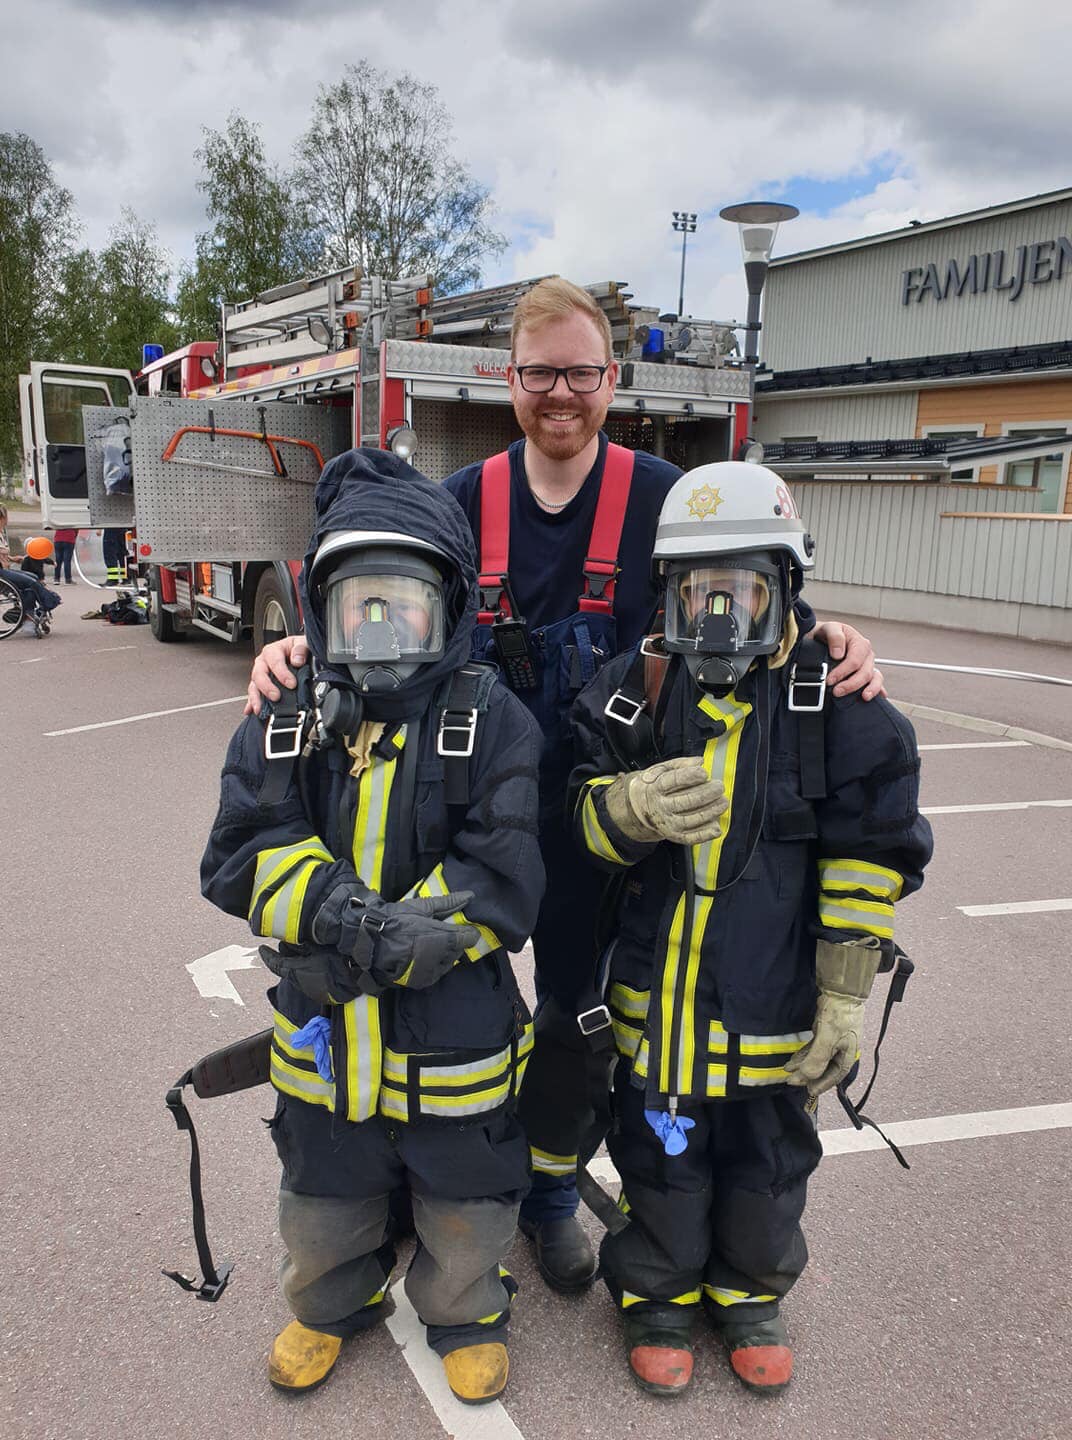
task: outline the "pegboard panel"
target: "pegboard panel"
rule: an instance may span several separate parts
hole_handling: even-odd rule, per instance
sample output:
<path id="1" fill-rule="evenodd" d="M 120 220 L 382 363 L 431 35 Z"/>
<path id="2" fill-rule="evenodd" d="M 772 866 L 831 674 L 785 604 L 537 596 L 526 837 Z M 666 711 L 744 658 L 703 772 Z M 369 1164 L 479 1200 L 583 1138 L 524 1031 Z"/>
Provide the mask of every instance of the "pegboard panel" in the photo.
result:
<path id="1" fill-rule="evenodd" d="M 91 525 L 95 527 L 114 527 L 131 528 L 135 522 L 135 504 L 133 494 L 108 495 L 103 476 L 103 434 L 116 419 L 130 419 L 132 409 L 125 407 L 83 406 L 82 413 L 85 447 L 88 504 Z"/>
<path id="2" fill-rule="evenodd" d="M 286 560 L 300 557 L 305 551 L 314 523 L 313 497 L 322 462 L 349 447 L 348 411 L 321 406 L 278 403 L 261 404 L 177 399 L 138 402 L 132 417 L 132 452 L 139 550 L 147 544 L 151 560 Z M 271 453 L 261 433 L 282 438 L 275 448 L 287 475 L 274 474 Z"/>
<path id="3" fill-rule="evenodd" d="M 414 458 L 415 467 L 430 479 L 440 481 L 464 466 L 481 461 L 505 449 L 522 434 L 510 406 L 433 400 L 415 397 L 412 404 L 412 425 L 419 438 L 419 448 Z"/>

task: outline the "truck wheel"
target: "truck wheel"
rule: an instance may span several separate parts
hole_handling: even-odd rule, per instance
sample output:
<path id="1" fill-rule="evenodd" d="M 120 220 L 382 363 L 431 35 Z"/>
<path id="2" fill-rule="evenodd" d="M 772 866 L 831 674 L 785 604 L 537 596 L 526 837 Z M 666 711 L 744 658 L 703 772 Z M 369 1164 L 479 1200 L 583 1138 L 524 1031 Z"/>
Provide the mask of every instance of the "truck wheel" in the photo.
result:
<path id="1" fill-rule="evenodd" d="M 276 641 L 288 635 L 301 634 L 301 628 L 291 587 L 284 588 L 276 571 L 270 568 L 261 575 L 256 592 L 253 619 L 253 639 L 255 652 L 259 653 L 266 644 Z"/>
<path id="2" fill-rule="evenodd" d="M 185 638 L 185 632 L 179 629 L 172 613 L 164 608 L 161 596 L 160 570 L 158 566 L 151 566 L 149 574 L 149 617 L 150 629 L 155 639 L 163 643 L 169 643 Z"/>

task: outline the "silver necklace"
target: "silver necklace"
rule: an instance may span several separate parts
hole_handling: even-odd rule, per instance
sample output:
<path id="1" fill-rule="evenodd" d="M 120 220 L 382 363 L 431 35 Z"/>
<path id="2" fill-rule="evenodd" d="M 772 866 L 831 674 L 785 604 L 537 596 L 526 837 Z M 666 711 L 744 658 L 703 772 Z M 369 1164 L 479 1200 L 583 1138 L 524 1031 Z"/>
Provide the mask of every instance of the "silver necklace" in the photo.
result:
<path id="1" fill-rule="evenodd" d="M 566 499 L 561 502 L 548 502 L 535 491 L 530 491 L 538 503 L 546 509 L 552 511 L 557 511 L 566 507 L 579 493 L 580 488 L 583 488 L 583 483 Z"/>

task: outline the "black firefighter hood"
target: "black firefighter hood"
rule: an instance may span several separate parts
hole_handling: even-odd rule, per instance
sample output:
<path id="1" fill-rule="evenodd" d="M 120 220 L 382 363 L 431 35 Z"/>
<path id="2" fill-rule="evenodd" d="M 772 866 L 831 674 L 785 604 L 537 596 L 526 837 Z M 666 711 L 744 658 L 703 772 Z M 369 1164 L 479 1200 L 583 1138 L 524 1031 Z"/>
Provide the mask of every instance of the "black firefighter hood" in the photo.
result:
<path id="1" fill-rule="evenodd" d="M 304 559 L 299 584 L 306 636 L 320 672 L 337 683 L 354 688 L 346 670 L 327 664 L 322 594 L 310 590 L 309 576 L 317 548 L 329 534 L 351 530 L 381 531 L 407 535 L 431 544 L 446 555 L 451 567 L 443 582 L 447 636 L 443 657 L 420 667 L 396 692 L 365 699 L 368 717 L 390 721 L 411 718 L 425 711 L 441 681 L 470 658 L 471 634 L 479 611 L 475 544 L 466 515 L 453 496 L 390 452 L 373 449 L 354 449 L 334 458 L 325 466 L 315 492 L 316 525 Z"/>

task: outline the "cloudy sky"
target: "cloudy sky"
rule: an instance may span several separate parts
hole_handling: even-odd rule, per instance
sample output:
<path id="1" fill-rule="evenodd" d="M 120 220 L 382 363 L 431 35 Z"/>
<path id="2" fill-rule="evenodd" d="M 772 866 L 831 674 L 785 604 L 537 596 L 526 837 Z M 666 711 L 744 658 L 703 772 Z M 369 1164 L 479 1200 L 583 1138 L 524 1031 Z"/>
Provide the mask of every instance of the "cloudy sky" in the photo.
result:
<path id="1" fill-rule="evenodd" d="M 17 0 L 1 0 L 0 130 L 27 132 L 44 148 L 84 219 L 86 243 L 101 246 L 123 203 L 152 222 L 177 259 L 188 258 L 204 217 L 194 156 L 203 123 L 219 129 L 233 108 L 260 125 L 269 156 L 286 167 L 319 85 L 337 81 L 345 64 L 360 59 L 434 83 L 455 120 L 456 154 L 491 192 L 510 249 L 485 274 L 485 284 L 557 271 L 578 281 L 625 280 L 641 302 L 676 309 L 680 244 L 669 223 L 675 207 L 698 212 L 699 228 L 689 245 L 685 310 L 703 318 L 743 318 L 745 302 L 735 230 L 717 218 L 722 205 L 753 198 L 788 200 L 803 212 L 779 237 L 780 254 L 1067 186 L 1072 180 L 1069 138 L 1072 6 L 1029 7 L 1020 0 L 764 0 L 578 0 L 551 6 L 508 0 L 256 0 Z"/>

